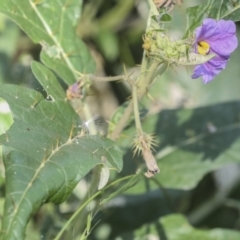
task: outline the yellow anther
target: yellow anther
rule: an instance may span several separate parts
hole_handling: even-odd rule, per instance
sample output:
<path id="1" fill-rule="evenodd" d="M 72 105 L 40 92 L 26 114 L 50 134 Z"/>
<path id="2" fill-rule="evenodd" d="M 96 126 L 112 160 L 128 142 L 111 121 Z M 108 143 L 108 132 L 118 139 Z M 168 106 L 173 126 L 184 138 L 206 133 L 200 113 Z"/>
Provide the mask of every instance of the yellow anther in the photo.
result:
<path id="1" fill-rule="evenodd" d="M 207 42 L 201 41 L 202 42 L 198 42 L 198 44 L 197 49 L 199 54 L 204 55 L 208 54 L 210 49 L 210 46 Z"/>

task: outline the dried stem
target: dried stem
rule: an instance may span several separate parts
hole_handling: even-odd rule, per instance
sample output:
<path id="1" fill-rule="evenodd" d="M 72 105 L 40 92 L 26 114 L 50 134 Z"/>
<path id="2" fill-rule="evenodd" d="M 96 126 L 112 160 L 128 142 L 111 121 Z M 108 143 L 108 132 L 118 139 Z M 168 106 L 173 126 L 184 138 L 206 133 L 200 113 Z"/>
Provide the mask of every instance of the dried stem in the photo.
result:
<path id="1" fill-rule="evenodd" d="M 100 77 L 92 75 L 87 75 L 88 79 L 92 81 L 102 82 L 117 81 L 122 80 L 126 78 L 126 76 L 122 75 L 110 77 Z"/>

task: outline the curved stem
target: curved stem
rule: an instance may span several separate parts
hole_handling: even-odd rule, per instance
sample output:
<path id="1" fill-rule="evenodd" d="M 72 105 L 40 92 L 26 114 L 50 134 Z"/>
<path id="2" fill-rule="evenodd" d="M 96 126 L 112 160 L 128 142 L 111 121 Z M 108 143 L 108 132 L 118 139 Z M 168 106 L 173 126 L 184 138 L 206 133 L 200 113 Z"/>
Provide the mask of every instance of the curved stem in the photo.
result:
<path id="1" fill-rule="evenodd" d="M 84 203 L 88 200 L 91 195 L 96 193 L 97 192 L 100 176 L 101 171 L 101 167 L 102 166 L 98 165 L 92 170 L 92 177 L 89 189 L 85 196 L 82 200 L 81 202 Z M 76 229 L 77 229 L 75 233 L 78 234 L 78 233 L 83 231 L 89 212 L 87 211 L 83 211 L 82 213 L 77 216 L 76 217 L 73 222 L 72 224 L 75 230 Z M 70 239 L 71 236 L 67 236 L 67 239 Z M 98 205 L 99 204 L 96 204 L 96 208 Z"/>
<path id="2" fill-rule="evenodd" d="M 85 207 L 93 200 L 99 195 L 106 190 L 112 186 L 121 182 L 129 179 L 135 176 L 135 174 L 131 175 L 130 175 L 117 180 L 109 184 L 104 188 L 101 190 L 97 192 L 86 200 L 76 211 L 66 223 L 61 230 L 54 239 L 55 240 L 59 240 L 62 235 L 67 228 L 69 227 L 72 222 Z"/>
<path id="3" fill-rule="evenodd" d="M 54 239 L 55 240 L 59 240 L 62 235 L 66 229 L 70 226 L 71 223 L 84 208 L 95 198 L 99 195 L 100 195 L 101 191 L 100 191 L 96 193 L 92 196 L 93 197 L 88 198 L 88 200 L 83 203 L 71 217 L 63 227 L 61 230 Z"/>

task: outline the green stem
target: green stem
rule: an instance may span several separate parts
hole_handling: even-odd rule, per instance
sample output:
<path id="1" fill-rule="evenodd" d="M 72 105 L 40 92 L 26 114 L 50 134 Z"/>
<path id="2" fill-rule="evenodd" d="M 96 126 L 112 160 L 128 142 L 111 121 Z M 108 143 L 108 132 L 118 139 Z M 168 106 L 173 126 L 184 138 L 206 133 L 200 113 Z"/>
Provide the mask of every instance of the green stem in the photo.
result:
<path id="1" fill-rule="evenodd" d="M 101 191 L 100 191 L 96 193 L 85 202 L 83 203 L 71 217 L 63 227 L 61 230 L 54 239 L 55 240 L 59 240 L 62 235 L 66 229 L 70 226 L 71 223 L 78 215 L 91 201 L 99 195 L 100 195 Z"/>
<path id="2" fill-rule="evenodd" d="M 160 63 L 156 61 L 150 61 L 151 66 L 150 67 L 148 71 L 147 67 L 148 69 L 148 65 L 149 61 L 144 50 L 141 68 L 141 71 L 139 80 L 137 84 L 137 93 L 139 101 L 143 96 L 144 96 L 148 89 L 148 88 L 152 83 L 154 79 L 158 74 L 162 74 L 166 69 L 166 64 L 162 64 L 162 65 L 159 69 L 158 66 L 162 63 Z M 132 114 L 133 106 L 133 101 L 131 101 L 125 111 L 117 125 L 114 130 L 109 137 L 113 140 L 116 140 L 119 136 L 126 125 Z M 146 31 L 149 31 L 153 23 L 152 20 L 152 15 L 158 15 L 158 12 L 152 0 L 148 0 L 150 8 L 147 25 Z"/>
<path id="3" fill-rule="evenodd" d="M 104 82 L 113 81 L 117 81 L 122 80 L 126 78 L 126 76 L 122 75 L 111 77 L 99 77 L 92 75 L 87 75 L 89 80 L 93 81 Z"/>
<path id="4" fill-rule="evenodd" d="M 152 82 L 154 80 L 153 77 L 155 74 L 155 72 L 160 64 L 159 62 L 155 61 L 153 61 L 150 66 L 149 70 L 142 70 L 147 71 L 146 74 L 142 73 L 137 83 L 138 93 L 139 99 L 143 97 L 148 90 L 149 86 Z"/>
<path id="5" fill-rule="evenodd" d="M 90 195 L 94 194 L 97 192 L 100 176 L 101 171 L 101 167 L 102 166 L 98 165 L 93 169 L 92 174 L 92 176 L 90 186 L 85 196 L 82 200 L 81 202 L 84 203 L 89 199 Z M 77 234 L 83 230 L 85 226 L 86 220 L 88 215 L 88 211 L 84 211 L 75 218 L 73 223 L 71 224 L 75 227 L 73 228 L 76 229 L 75 234 Z M 71 235 L 69 236 L 67 236 L 66 239 L 70 239 L 71 237 Z M 71 234 L 73 233 L 69 233 Z"/>
<path id="6" fill-rule="evenodd" d="M 126 125 L 132 114 L 133 107 L 133 103 L 131 100 L 128 106 L 125 110 L 122 116 L 114 130 L 108 137 L 114 141 L 117 139 Z"/>
<path id="7" fill-rule="evenodd" d="M 93 195 L 86 200 L 76 211 L 66 223 L 61 230 L 54 239 L 55 240 L 59 240 L 62 235 L 67 228 L 69 227 L 72 222 L 85 207 L 98 196 L 103 192 L 112 186 L 121 182 L 129 179 L 135 176 L 135 173 L 134 175 L 130 175 L 117 180 L 109 184 L 104 188 Z"/>
<path id="8" fill-rule="evenodd" d="M 137 88 L 138 92 L 137 93 L 138 99 L 140 99 L 144 96 L 148 89 L 148 87 L 153 81 L 157 75 L 161 75 L 167 68 L 167 64 L 163 64 L 158 68 L 159 63 L 158 63 L 154 61 L 151 66 L 149 70 L 145 76 L 144 73 L 144 68 L 148 66 L 145 60 L 143 60 L 144 64 L 145 67 L 142 69 L 142 73 L 140 78 L 137 84 Z M 120 135 L 122 131 L 126 125 L 132 114 L 133 108 L 133 101 L 132 99 L 127 107 L 117 125 L 112 133 L 108 137 L 113 140 L 116 140 Z"/>
<path id="9" fill-rule="evenodd" d="M 143 132 L 140 118 L 139 114 L 138 101 L 137 92 L 137 88 L 135 84 L 132 87 L 132 97 L 133 105 L 134 115 L 136 127 L 138 133 L 142 133 Z"/>

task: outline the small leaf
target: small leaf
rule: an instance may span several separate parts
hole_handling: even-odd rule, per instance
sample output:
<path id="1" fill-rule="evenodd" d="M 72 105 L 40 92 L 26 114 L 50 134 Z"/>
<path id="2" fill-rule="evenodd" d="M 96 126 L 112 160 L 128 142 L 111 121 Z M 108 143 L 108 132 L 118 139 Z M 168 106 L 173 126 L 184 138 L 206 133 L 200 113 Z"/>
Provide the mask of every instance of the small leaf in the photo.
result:
<path id="1" fill-rule="evenodd" d="M 162 15 L 160 19 L 161 22 L 167 23 L 172 21 L 172 16 L 167 13 L 166 13 Z"/>
<path id="2" fill-rule="evenodd" d="M 41 94 L 33 90 L 11 85 L 2 85 L 0 91 L 0 96 L 8 102 L 13 115 L 14 123 L 6 134 L 0 136 L 0 142 L 3 146 L 3 155 L 6 174 L 6 199 L 1 233 L 2 239 L 15 239 L 19 240 L 23 239 L 26 225 L 30 217 L 39 209 L 41 205 L 47 202 L 59 203 L 65 200 L 71 193 L 73 189 L 82 177 L 83 177 L 95 166 L 102 163 L 103 155 L 105 163 L 120 171 L 122 167 L 121 152 L 117 146 L 111 140 L 97 136 L 83 135 L 79 134 L 81 122 L 78 116 L 68 102 L 58 98 L 62 93 L 58 91 L 56 94 L 48 92 L 57 98 L 52 101 L 45 100 Z M 55 81 L 54 76 L 48 73 L 46 68 L 34 62 L 33 66 L 37 77 L 43 76 L 47 78 L 41 82 L 49 81 L 51 83 Z M 43 74 L 38 70 L 43 69 Z"/>

